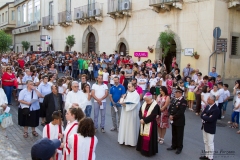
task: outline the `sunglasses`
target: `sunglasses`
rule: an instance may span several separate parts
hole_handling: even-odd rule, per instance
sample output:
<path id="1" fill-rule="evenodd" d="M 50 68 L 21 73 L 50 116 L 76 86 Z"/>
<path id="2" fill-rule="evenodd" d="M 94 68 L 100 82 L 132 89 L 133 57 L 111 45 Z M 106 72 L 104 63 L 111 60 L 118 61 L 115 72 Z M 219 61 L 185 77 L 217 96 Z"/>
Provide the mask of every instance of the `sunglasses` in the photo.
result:
<path id="1" fill-rule="evenodd" d="M 72 87 L 78 88 L 80 86 L 74 86 Z"/>

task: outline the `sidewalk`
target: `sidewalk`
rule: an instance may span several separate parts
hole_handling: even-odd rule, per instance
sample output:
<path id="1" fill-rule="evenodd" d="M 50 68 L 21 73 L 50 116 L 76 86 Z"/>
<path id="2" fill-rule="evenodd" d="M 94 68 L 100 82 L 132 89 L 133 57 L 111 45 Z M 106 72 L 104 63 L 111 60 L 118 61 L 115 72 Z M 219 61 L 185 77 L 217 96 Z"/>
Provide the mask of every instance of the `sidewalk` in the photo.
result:
<path id="1" fill-rule="evenodd" d="M 28 134 L 29 134 L 28 138 L 24 138 L 23 135 L 23 127 L 19 127 L 18 123 L 17 106 L 10 106 L 11 109 L 10 112 L 13 116 L 13 121 L 14 125 L 8 128 L 7 129 L 8 140 L 4 135 L 4 133 L 2 129 L 0 129 L 0 159 L 3 160 L 31 160 L 31 148 L 34 143 L 39 139 L 41 139 L 41 133 L 36 129 L 37 133 L 38 131 L 39 136 L 37 137 L 32 136 L 30 127 Z"/>

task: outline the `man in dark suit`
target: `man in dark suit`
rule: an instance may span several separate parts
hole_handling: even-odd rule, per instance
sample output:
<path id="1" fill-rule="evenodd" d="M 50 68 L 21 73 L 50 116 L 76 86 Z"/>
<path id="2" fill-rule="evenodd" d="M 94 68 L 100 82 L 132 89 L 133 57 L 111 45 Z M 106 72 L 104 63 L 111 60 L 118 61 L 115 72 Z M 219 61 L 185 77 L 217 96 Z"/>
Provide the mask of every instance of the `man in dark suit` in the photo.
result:
<path id="1" fill-rule="evenodd" d="M 58 94 L 58 87 L 56 85 L 52 85 L 51 87 L 52 91 L 53 92 L 45 96 L 43 102 L 43 106 L 45 106 L 46 112 L 46 122 L 47 124 L 51 122 L 52 120 L 52 113 L 55 111 L 61 111 L 62 115 L 63 113 L 63 105 L 62 96 L 59 92 Z"/>
<path id="2" fill-rule="evenodd" d="M 180 154 L 182 150 L 183 146 L 184 127 L 185 125 L 185 117 L 184 113 L 186 109 L 187 105 L 187 101 L 184 99 L 183 94 L 184 91 L 179 87 L 176 88 L 175 96 L 175 100 L 174 98 L 168 110 L 170 122 L 172 125 L 172 144 L 170 148 L 167 148 L 167 150 L 176 150 L 177 148 L 176 154 Z"/>
<path id="3" fill-rule="evenodd" d="M 213 160 L 214 146 L 214 135 L 216 132 L 216 124 L 220 111 L 218 107 L 215 103 L 216 98 L 214 95 L 210 95 L 207 101 L 208 103 L 208 105 L 204 110 L 201 115 L 202 121 L 202 128 L 201 128 L 203 131 L 203 138 L 205 146 L 205 156 L 202 156 L 198 159 L 205 160 Z"/>

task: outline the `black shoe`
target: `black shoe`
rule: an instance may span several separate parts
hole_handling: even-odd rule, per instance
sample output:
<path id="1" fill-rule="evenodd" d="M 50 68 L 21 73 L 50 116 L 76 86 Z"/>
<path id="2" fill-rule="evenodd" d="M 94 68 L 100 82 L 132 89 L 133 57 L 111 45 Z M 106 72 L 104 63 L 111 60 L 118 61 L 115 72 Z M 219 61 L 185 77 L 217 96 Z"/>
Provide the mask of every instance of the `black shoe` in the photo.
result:
<path id="1" fill-rule="evenodd" d="M 174 150 L 176 150 L 176 148 L 175 148 L 170 147 L 166 149 L 169 151 Z"/>
<path id="2" fill-rule="evenodd" d="M 179 154 L 181 153 L 181 150 L 178 150 L 174 153 Z"/>
<path id="3" fill-rule="evenodd" d="M 200 160 L 208 160 L 208 157 L 204 156 L 199 157 Z"/>

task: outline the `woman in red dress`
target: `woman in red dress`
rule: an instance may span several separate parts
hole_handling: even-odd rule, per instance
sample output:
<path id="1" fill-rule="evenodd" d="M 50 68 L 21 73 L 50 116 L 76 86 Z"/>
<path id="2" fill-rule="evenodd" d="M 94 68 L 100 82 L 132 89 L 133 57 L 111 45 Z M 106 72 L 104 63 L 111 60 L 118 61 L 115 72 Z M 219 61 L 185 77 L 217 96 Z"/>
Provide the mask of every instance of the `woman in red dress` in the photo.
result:
<path id="1" fill-rule="evenodd" d="M 170 97 L 168 95 L 168 91 L 166 87 L 165 86 L 161 86 L 160 89 L 160 96 L 159 94 L 156 100 L 159 106 L 161 111 L 161 115 L 158 115 L 157 120 L 159 138 L 158 136 L 158 142 L 161 144 L 163 144 L 164 140 L 164 137 L 166 133 L 166 129 L 169 128 L 169 122 L 168 113 L 168 109 L 170 102 Z"/>

